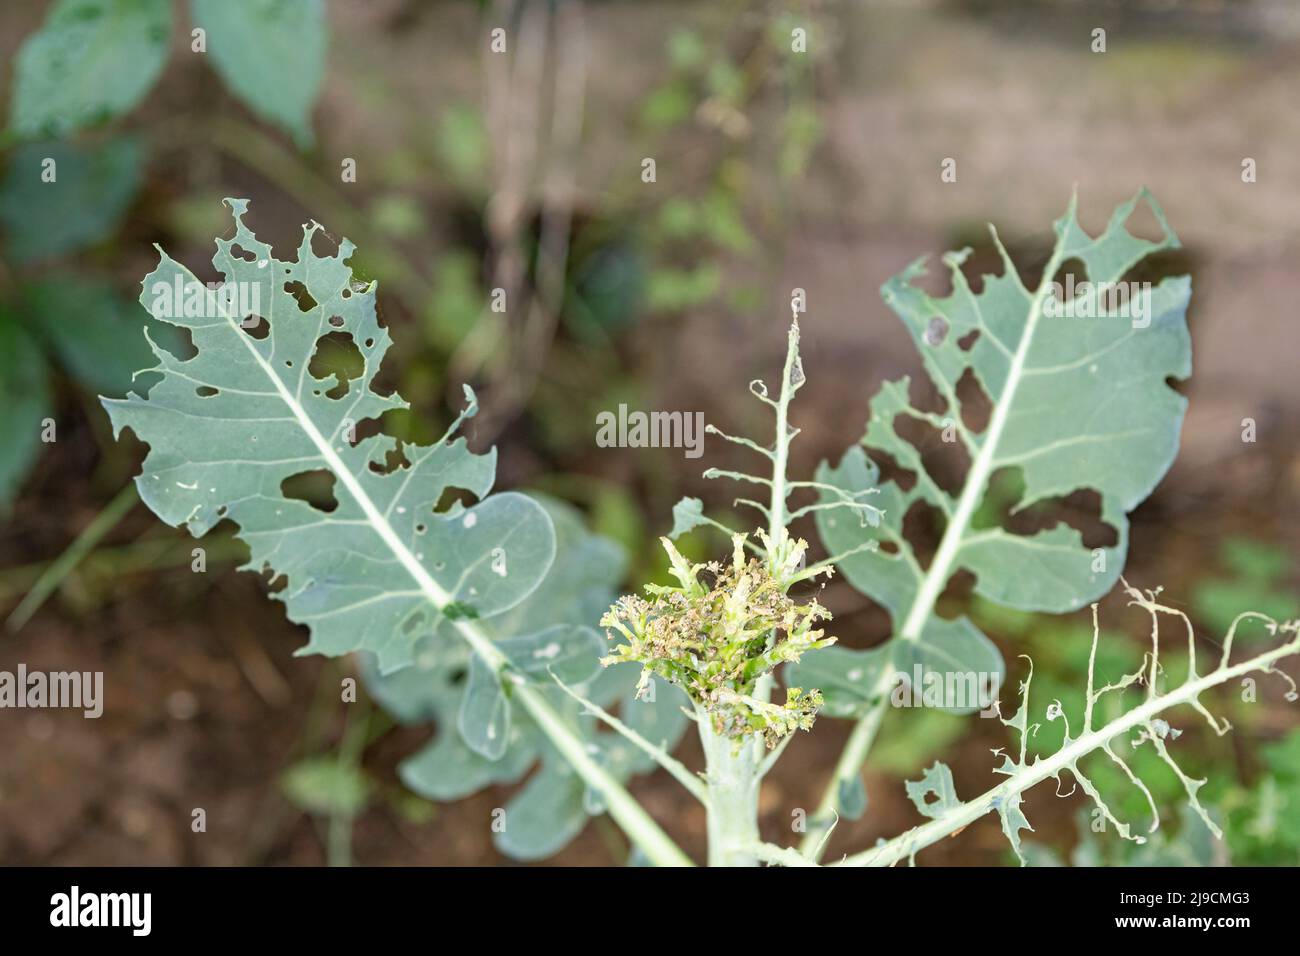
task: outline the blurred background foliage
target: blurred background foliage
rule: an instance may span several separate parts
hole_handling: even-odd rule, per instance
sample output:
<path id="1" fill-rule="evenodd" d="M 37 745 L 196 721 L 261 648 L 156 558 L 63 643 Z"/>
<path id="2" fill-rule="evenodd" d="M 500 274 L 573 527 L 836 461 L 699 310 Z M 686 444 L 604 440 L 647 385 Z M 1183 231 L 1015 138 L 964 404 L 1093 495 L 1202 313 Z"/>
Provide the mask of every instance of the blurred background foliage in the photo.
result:
<path id="1" fill-rule="evenodd" d="M 232 576 L 244 552 L 227 531 L 196 545 L 133 507 L 140 448 L 113 442 L 95 396 L 149 387 L 143 329 L 167 339 L 135 302 L 158 245 L 197 268 L 229 225 L 221 197 L 250 196 L 252 225 L 288 256 L 310 218 L 356 243 L 356 275 L 379 280 L 380 310 L 395 339 L 382 374 L 413 406 L 382 424 L 407 441 L 441 435 L 468 382 L 484 400 L 469 433 L 475 449 L 501 446 L 500 485 L 530 488 L 578 506 L 592 529 L 625 550 L 627 586 L 661 575 L 659 536 L 682 494 L 698 494 L 725 521 L 729 504 L 699 473 L 732 453 L 709 445 L 706 464 L 669 452 L 594 447 L 595 414 L 619 407 L 700 411 L 729 432 L 762 433 L 765 422 L 743 396 L 749 379 L 774 374 L 793 287 L 809 289 L 801 469 L 860 438 L 869 394 L 915 361 L 874 290 L 914 256 L 970 243 L 981 268 L 992 260 L 982 221 L 993 218 L 1026 268 L 1043 261 L 1047 223 L 1080 181 L 1085 219 L 1145 181 L 1163 201 L 1184 240 L 1197 291 L 1192 314 L 1197 360 L 1183 457 L 1169 481 L 1135 516 L 1130 581 L 1165 586 L 1211 648 L 1240 610 L 1297 615 L 1297 396 L 1272 374 L 1295 290 L 1296 201 L 1240 192 L 1240 155 L 1275 159 L 1268 178 L 1284 182 L 1300 133 L 1281 111 L 1300 72 L 1300 28 L 1281 2 L 1072 3 L 556 2 L 20 0 L 0 11 L 7 122 L 0 141 L 0 389 L 7 428 L 0 450 L 0 597 L 12 610 L 0 660 L 106 669 L 109 693 L 133 696 L 98 728 L 49 716 L 0 720 L 0 860 L 7 862 L 491 862 L 487 818 L 503 787 L 447 807 L 413 796 L 393 770 L 427 732 L 337 697 L 352 662 L 289 660 L 300 639 L 252 576 Z M 1076 803 L 1035 796 L 1039 863 L 1300 863 L 1300 730 L 1274 687 L 1261 688 L 1258 701 L 1214 700 L 1236 730 L 1222 739 L 1189 722 L 1181 751 L 1226 825 L 1227 844 L 1212 847 L 1175 809 L 1182 789 L 1163 766 L 1138 765 L 1166 819 L 1157 839 L 1138 849 L 1073 818 Z M 959 792 L 984 790 L 1003 727 L 927 711 L 892 711 L 866 768 L 872 813 L 837 836 L 861 843 L 917 822 L 898 781 L 940 757 L 955 767 Z M 1091 634 L 1087 618 L 1008 614 L 954 588 L 944 605 L 968 607 L 1008 655 L 1032 654 L 1036 698 L 1079 708 Z M 829 721 L 792 747 L 763 808 L 765 830 L 783 840 L 793 807 L 811 806 L 845 729 Z M 1112 602 L 1103 606 L 1102 672 L 1132 669 L 1142 657 L 1142 624 Z M 835 586 L 824 596 L 849 647 L 881 640 L 883 614 Z M 687 846 L 698 846 L 704 827 L 659 780 L 635 790 Z M 995 824 L 930 852 L 936 863 L 1005 862 Z M 591 863 L 626 859 L 620 835 L 600 820 L 559 859 Z M 1101 765 L 1094 779 L 1130 820 L 1145 819 L 1146 800 Z M 683 538 L 682 550 L 700 560 L 724 545 L 705 530 Z M 209 840 L 189 833 L 190 809 L 210 805 Z M 1107 26 L 1112 51 L 1089 60 L 1093 24 Z M 960 160 L 959 184 L 940 186 L 937 166 L 946 155 Z M 1242 414 L 1261 420 L 1258 446 L 1239 442 Z M 1035 741 L 1046 751 L 1059 743 L 1060 727 L 1045 724 Z M 320 367 L 350 374 L 342 348 Z M 806 31 L 807 51 L 791 55 L 794 30 Z M 1244 334 L 1229 315 L 1265 322 Z"/>

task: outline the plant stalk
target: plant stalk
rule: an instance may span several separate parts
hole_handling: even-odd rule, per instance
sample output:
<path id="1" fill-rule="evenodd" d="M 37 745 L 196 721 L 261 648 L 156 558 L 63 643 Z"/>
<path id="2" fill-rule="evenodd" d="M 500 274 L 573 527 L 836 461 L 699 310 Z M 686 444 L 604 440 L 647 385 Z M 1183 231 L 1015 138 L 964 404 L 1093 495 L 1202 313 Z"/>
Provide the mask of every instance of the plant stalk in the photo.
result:
<path id="1" fill-rule="evenodd" d="M 761 777 L 758 771 L 762 742 L 760 737 L 752 736 L 739 741 L 714 733 L 708 713 L 698 707 L 696 716 L 707 765 L 706 781 L 709 793 L 707 809 L 708 866 L 757 866 L 759 861 L 753 850 L 760 842 L 758 830 L 758 799 Z"/>

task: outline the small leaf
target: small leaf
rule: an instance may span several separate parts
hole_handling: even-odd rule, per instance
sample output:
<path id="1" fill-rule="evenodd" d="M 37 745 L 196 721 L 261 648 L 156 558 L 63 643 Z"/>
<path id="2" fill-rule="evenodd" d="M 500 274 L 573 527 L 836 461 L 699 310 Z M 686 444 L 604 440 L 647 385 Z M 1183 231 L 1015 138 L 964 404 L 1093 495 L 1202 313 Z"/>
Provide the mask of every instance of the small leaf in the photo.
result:
<path id="1" fill-rule="evenodd" d="M 951 770 L 945 763 L 937 762 L 923 773 L 921 781 L 907 781 L 905 785 L 908 797 L 920 813 L 927 818 L 936 818 L 944 812 L 960 805 L 956 795 Z"/>
<path id="2" fill-rule="evenodd" d="M 42 448 L 41 433 L 43 419 L 52 413 L 48 382 L 48 371 L 39 346 L 8 313 L 0 312 L 0 405 L 4 408 L 5 440 L 0 443 L 0 507 L 7 506 Z"/>
<path id="3" fill-rule="evenodd" d="M 4 228 L 8 253 L 18 265 L 49 259 L 99 243 L 114 233 L 137 193 L 141 181 L 142 145 L 133 137 L 118 137 L 93 147 L 68 143 L 24 144 L 11 153 L 3 182 L 0 186 L 0 224 Z M 42 181 L 47 159 L 54 162 L 55 181 Z"/>
<path id="4" fill-rule="evenodd" d="M 194 22 L 207 30 L 209 55 L 227 87 L 257 115 L 288 130 L 301 148 L 313 143 L 310 114 L 323 79 L 328 35 L 322 0 L 241 0 L 240 4 L 223 0 L 192 0 Z"/>
<path id="5" fill-rule="evenodd" d="M 695 528 L 707 524 L 703 514 L 703 504 L 700 498 L 684 497 L 673 508 L 673 514 L 674 524 L 668 536 L 673 540 Z"/>
<path id="6" fill-rule="evenodd" d="M 63 137 L 83 127 L 97 125 L 129 111 L 141 101 L 156 81 L 168 56 L 172 17 L 170 0 L 59 0 L 51 9 L 44 25 L 27 39 L 17 54 L 10 115 L 13 129 L 20 137 Z"/>

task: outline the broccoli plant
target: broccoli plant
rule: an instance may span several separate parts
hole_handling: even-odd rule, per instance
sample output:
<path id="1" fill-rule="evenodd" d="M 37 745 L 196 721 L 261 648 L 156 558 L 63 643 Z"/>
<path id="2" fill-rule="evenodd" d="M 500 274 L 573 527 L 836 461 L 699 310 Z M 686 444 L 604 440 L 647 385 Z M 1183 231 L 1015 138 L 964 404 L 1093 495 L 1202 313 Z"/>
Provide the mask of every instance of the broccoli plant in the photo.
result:
<path id="1" fill-rule="evenodd" d="M 1008 725 L 1019 740 L 996 756 L 988 791 L 962 802 L 947 767 L 938 763 L 905 789 L 926 823 L 835 861 L 836 865 L 892 865 L 992 813 L 1020 856 L 1024 791 L 1068 771 L 1121 838 L 1142 843 L 1145 829 L 1117 818 L 1080 763 L 1096 754 L 1114 763 L 1151 802 L 1150 832 L 1160 819 L 1145 784 L 1124 759 L 1136 747 L 1151 747 L 1183 783 L 1190 809 L 1218 831 L 1196 794 L 1203 783 L 1179 769 L 1170 710 L 1192 708 L 1220 735 L 1229 729 L 1200 700 L 1207 691 L 1256 672 L 1280 674 L 1276 662 L 1300 651 L 1300 625 L 1246 611 L 1231 623 L 1218 659 L 1202 673 L 1187 617 L 1120 578 L 1127 547 L 1127 517 L 1173 462 L 1185 401 L 1169 384 L 1190 374 L 1189 278 L 1167 278 L 1152 287 L 1120 284 L 1142 258 L 1178 245 L 1158 205 L 1144 192 L 1117 209 L 1101 236 L 1088 236 L 1069 207 L 1040 280 L 1027 287 L 993 232 L 1004 270 L 973 290 L 961 268 L 970 250 L 945 256 L 954 288 L 940 299 L 918 288 L 920 261 L 886 284 L 883 296 L 904 322 L 945 407 L 928 411 L 911 401 L 907 378 L 881 387 L 862 441 L 808 480 L 789 477 L 792 398 L 807 385 L 794 321 L 778 388 L 749 383 L 775 420 L 770 444 L 709 430 L 758 456 L 761 472 L 706 471 L 762 490 L 739 501 L 762 515 L 756 530 L 726 528 L 692 498 L 676 507 L 672 537 L 701 526 L 730 537 L 718 560 L 692 564 L 665 538 L 673 580 L 613 601 L 624 560 L 567 505 L 538 495 L 494 491 L 495 453 L 473 454 L 457 430 L 476 409 L 474 393 L 445 437 L 427 447 L 402 443 L 371 426 L 403 400 L 372 389 L 390 338 L 375 317 L 375 285 L 353 277 L 346 240 L 333 257 L 316 254 L 308 225 L 295 261 L 279 261 L 242 221 L 248 203 L 233 199 L 234 237 L 218 240 L 214 264 L 226 282 L 210 290 L 163 253 L 141 296 L 152 317 L 189 332 L 192 355 L 152 345 L 157 361 L 148 393 L 104 400 L 116 433 L 128 428 L 150 447 L 137 483 L 143 500 L 166 522 L 200 536 L 224 519 L 233 523 L 291 619 L 311 630 L 303 653 L 355 654 L 374 697 L 399 720 L 435 722 L 435 739 L 400 768 L 404 782 L 424 795 L 445 801 L 534 773 L 489 822 L 501 851 L 525 860 L 555 853 L 597 813 L 608 813 L 633 843 L 635 860 L 665 866 L 692 862 L 626 789 L 632 775 L 664 768 L 706 809 L 709 865 L 818 865 L 836 820 L 866 810 L 860 769 L 890 702 L 909 684 L 945 688 L 931 704 L 965 714 L 992 702 L 949 691 L 978 674 L 998 684 L 1006 669 L 997 648 L 969 619 L 940 617 L 935 604 L 958 571 L 971 574 L 980 597 L 1012 608 L 1063 613 L 1092 605 L 1094 632 L 1083 714 L 1033 701 L 1027 676 Z M 759 834 L 759 788 L 790 742 L 820 715 L 856 721 L 800 846 L 766 843 Z M 987 518 L 984 506 L 1015 475 L 1014 513 L 1090 488 L 1115 541 L 1088 549 L 1078 531 L 1060 523 L 1029 534 Z M 1097 600 L 1117 584 L 1151 619 L 1151 649 L 1133 674 L 1097 675 Z M 814 595 L 836 571 L 892 615 L 894 637 L 869 651 L 834 647 L 833 621 Z M 933 474 L 903 423 L 911 420 L 944 432 L 969 459 L 959 483 Z M 935 555 L 924 561 L 903 532 L 905 514 L 919 504 L 939 514 L 943 532 Z M 1181 620 L 1188 647 L 1188 673 L 1172 679 L 1160 665 L 1162 620 Z M 359 375 L 328 371 L 316 360 L 326 338 L 342 339 L 361 356 Z M 1063 745 L 1046 756 L 1028 752 L 1040 720 L 1064 722 Z M 1148 203 L 1164 235 L 1156 242 L 1134 236 L 1126 226 L 1139 201 Z M 829 557 L 811 562 L 791 523 L 811 514 Z M 1271 648 L 1234 660 L 1234 637 L 1246 625 L 1273 635 Z M 691 770 L 671 754 L 692 723 L 703 745 L 704 767 Z M 1078 263 L 1088 284 L 1062 296 L 1053 281 L 1066 263 Z M 962 403 L 972 379 L 992 409 L 984 422 Z"/>

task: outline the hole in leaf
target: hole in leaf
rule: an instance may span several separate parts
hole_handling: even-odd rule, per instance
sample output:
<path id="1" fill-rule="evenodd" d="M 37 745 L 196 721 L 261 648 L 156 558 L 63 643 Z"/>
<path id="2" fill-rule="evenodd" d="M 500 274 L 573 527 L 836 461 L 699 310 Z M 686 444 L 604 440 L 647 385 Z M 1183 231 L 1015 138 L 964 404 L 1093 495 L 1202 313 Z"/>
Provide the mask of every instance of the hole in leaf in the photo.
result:
<path id="1" fill-rule="evenodd" d="M 477 502 L 477 497 L 467 490 L 453 487 L 447 487 L 434 508 L 434 513 L 445 513 L 457 502 L 467 508 Z"/>
<path id="2" fill-rule="evenodd" d="M 954 497 L 960 494 L 964 477 L 970 465 L 969 455 L 957 432 L 957 424 L 950 419 L 946 419 L 942 429 L 912 416 L 901 413 L 895 417 L 893 425 L 896 433 L 915 447 L 921 456 L 922 466 L 939 487 Z"/>
<path id="3" fill-rule="evenodd" d="M 921 375 L 910 380 L 908 390 L 908 397 L 912 407 L 919 411 L 942 416 L 948 413 L 948 404 L 946 399 L 940 392 L 928 375 Z"/>
<path id="4" fill-rule="evenodd" d="M 886 554 L 895 555 L 899 553 L 899 548 L 896 542 L 892 540 L 880 540 L 878 548 L 879 551 Z"/>
<path id="5" fill-rule="evenodd" d="M 328 398 L 337 399 L 347 394 L 350 381 L 362 375 L 365 369 L 365 360 L 349 333 L 341 332 L 331 332 L 317 340 L 316 348 L 308 368 L 311 375 L 318 380 L 326 380 L 333 374 L 337 384 L 324 393 Z"/>
<path id="6" fill-rule="evenodd" d="M 220 394 L 218 389 L 207 385 L 197 386 L 195 390 L 197 395 L 204 398 L 216 396 Z"/>
<path id="7" fill-rule="evenodd" d="M 1138 283 L 1149 282 L 1154 286 L 1166 278 L 1185 275 L 1194 272 L 1198 259 L 1184 247 L 1183 248 L 1163 250 L 1145 257 L 1122 276 L 1120 281 L 1124 283 L 1134 282 Z"/>
<path id="8" fill-rule="evenodd" d="M 317 307 L 317 303 L 310 294 L 307 288 L 301 281 L 296 280 L 285 284 L 284 288 L 295 300 L 300 310 L 304 312 L 308 312 Z"/>
<path id="9" fill-rule="evenodd" d="M 980 336 L 980 329 L 972 329 L 956 340 L 956 343 L 961 350 L 969 352 Z"/>
<path id="10" fill-rule="evenodd" d="M 1113 547 L 1118 541 L 1118 531 L 1101 519 L 1101 494 L 1090 488 L 1077 489 L 1066 495 L 1042 499 L 1026 507 L 1020 507 L 1025 491 L 1023 472 L 1018 466 L 998 470 L 992 475 L 984 498 L 972 519 L 972 529 L 979 530 L 1000 527 L 1009 533 L 1021 536 L 1033 536 L 1063 523 L 1080 533 L 1083 547 L 1088 549 Z"/>
<path id="11" fill-rule="evenodd" d="M 945 523 L 941 512 L 924 500 L 918 500 L 913 502 L 903 517 L 902 532 L 919 564 L 927 571 L 943 534 Z"/>
<path id="12" fill-rule="evenodd" d="M 281 493 L 288 499 L 302 501 L 316 509 L 328 513 L 337 509 L 338 502 L 334 492 L 335 476 L 324 468 L 296 474 L 283 479 L 280 486 Z"/>
<path id="13" fill-rule="evenodd" d="M 928 263 L 924 273 L 913 277 L 908 284 L 923 291 L 933 298 L 937 299 L 949 297 L 953 291 L 952 277 L 948 268 L 940 263 Z"/>
<path id="14" fill-rule="evenodd" d="M 335 315 L 330 317 L 328 320 L 328 324 L 335 328 L 339 328 L 343 327 L 345 323 L 343 317 Z"/>
<path id="15" fill-rule="evenodd" d="M 312 252 L 319 258 L 334 258 L 339 250 L 339 244 L 337 240 L 323 229 L 317 228 L 311 233 L 310 246 Z"/>
<path id="16" fill-rule="evenodd" d="M 1089 282 L 1086 266 L 1078 257 L 1064 260 L 1053 277 L 1053 284 L 1051 293 L 1059 302 L 1064 303 L 1069 299 L 1078 300 L 1087 287 L 1082 284 Z"/>
<path id="17" fill-rule="evenodd" d="M 1124 226 L 1131 235 L 1152 242 L 1161 242 L 1165 236 L 1165 231 L 1161 226 L 1149 202 L 1145 200 L 1139 200 L 1130 214 L 1124 222 Z"/>
<path id="18" fill-rule="evenodd" d="M 266 339 L 269 334 L 269 324 L 265 318 L 257 315 L 250 314 L 242 319 L 240 323 L 240 328 L 244 330 L 249 336 L 255 339 L 262 340 Z"/>
<path id="19" fill-rule="evenodd" d="M 981 433 L 986 429 L 993 410 L 993 403 L 981 385 L 972 368 L 967 367 L 957 381 L 955 389 L 960 407 L 962 421 L 969 430 L 977 434 Z"/>
<path id="20" fill-rule="evenodd" d="M 157 345 L 180 361 L 184 362 L 193 359 L 199 352 L 194 344 L 191 330 L 182 326 L 169 326 L 165 329 L 160 329 L 156 332 L 151 330 L 151 335 Z"/>
<path id="21" fill-rule="evenodd" d="M 963 567 L 952 575 L 936 601 L 936 614 L 945 619 L 953 619 L 965 612 L 968 607 L 977 579 L 973 573 Z"/>
<path id="22" fill-rule="evenodd" d="M 370 471 L 376 474 L 389 474 L 410 467 L 411 463 L 404 453 L 405 444 L 399 441 L 395 447 L 387 450 L 383 465 L 372 461 L 368 464 Z M 359 443 L 362 438 L 357 438 Z"/>
<path id="23" fill-rule="evenodd" d="M 888 453 L 872 448 L 869 453 L 871 460 L 879 467 L 881 485 L 892 482 L 905 492 L 909 492 L 916 486 L 917 476 L 915 472 L 901 466 L 893 456 Z"/>
<path id="24" fill-rule="evenodd" d="M 250 250 L 246 250 L 237 243 L 233 243 L 229 248 L 230 256 L 246 262 L 252 262 L 257 260 L 257 255 Z"/>

